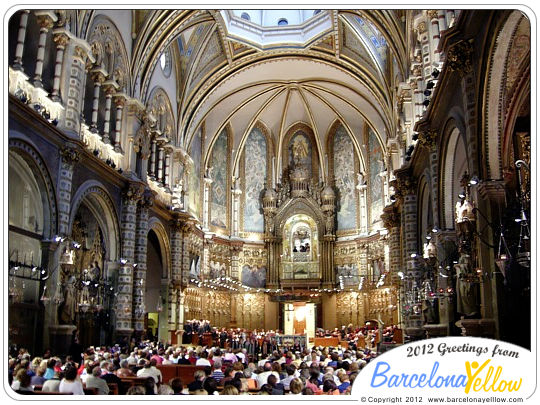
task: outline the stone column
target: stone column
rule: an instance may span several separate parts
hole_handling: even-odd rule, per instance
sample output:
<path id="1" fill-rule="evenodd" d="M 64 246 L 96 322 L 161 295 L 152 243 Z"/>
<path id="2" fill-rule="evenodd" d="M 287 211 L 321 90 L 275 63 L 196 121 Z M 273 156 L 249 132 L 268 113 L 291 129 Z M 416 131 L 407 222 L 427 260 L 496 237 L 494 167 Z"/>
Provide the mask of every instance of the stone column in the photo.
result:
<path id="1" fill-rule="evenodd" d="M 431 45 L 433 52 L 434 58 L 435 60 L 431 62 L 440 62 L 440 57 L 438 49 L 440 38 L 439 18 L 439 14 L 438 10 L 428 10 L 428 16 L 430 20 L 431 24 L 431 39 L 432 37 Z"/>
<path id="2" fill-rule="evenodd" d="M 150 167 L 149 172 L 150 178 L 155 179 L 156 173 L 155 166 L 156 168 L 156 146 L 157 142 L 155 137 L 153 137 L 151 141 L 151 152 L 149 165 Z"/>
<path id="3" fill-rule="evenodd" d="M 401 285 L 403 284 L 398 273 L 402 272 L 401 259 L 401 229 L 400 224 L 401 216 L 395 204 L 385 207 L 382 217 L 385 227 L 389 233 L 388 239 L 389 253 L 389 267 L 392 284 Z M 403 301 L 398 302 L 398 325 L 402 328 L 402 321 Z M 398 291 L 400 300 L 401 300 L 403 291 Z"/>
<path id="4" fill-rule="evenodd" d="M 15 53 L 15 58 L 13 62 L 13 68 L 17 70 L 23 70 L 23 63 L 22 59 L 23 57 L 24 45 L 28 20 L 29 10 L 23 10 L 20 19 L 18 32 L 17 37 L 17 43 Z"/>
<path id="5" fill-rule="evenodd" d="M 183 224 L 179 218 L 173 218 L 171 225 L 171 237 L 170 241 L 171 257 L 171 273 L 173 288 L 169 289 L 169 299 L 168 303 L 169 309 L 168 329 L 171 336 L 179 329 L 177 299 L 178 301 L 178 295 L 181 291 L 182 271 L 182 232 Z"/>
<path id="6" fill-rule="evenodd" d="M 103 84 L 103 88 L 105 93 L 105 106 L 104 127 L 103 134 L 102 138 L 103 142 L 107 144 L 110 143 L 110 138 L 109 134 L 110 130 L 110 123 L 111 111 L 112 97 L 119 87 L 114 81 L 108 80 Z"/>
<path id="7" fill-rule="evenodd" d="M 47 35 L 49 31 L 53 26 L 53 24 L 57 19 L 54 13 L 50 12 L 39 11 L 35 12 L 37 19 L 38 24 L 40 27 L 40 33 L 38 41 L 38 46 L 36 63 L 34 75 L 32 82 L 34 86 L 39 87 L 43 87 L 42 82 L 43 63 L 45 55 L 45 49 L 46 45 Z"/>
<path id="8" fill-rule="evenodd" d="M 146 190 L 138 205 L 135 251 L 134 257 L 133 280 L 133 329 L 138 336 L 141 336 L 144 331 L 144 315 L 146 311 L 145 293 L 146 287 L 147 259 L 148 226 L 149 208 L 153 205 L 154 195 L 150 190 Z"/>
<path id="9" fill-rule="evenodd" d="M 106 75 L 103 69 L 96 69 L 91 72 L 92 79 L 94 82 L 94 88 L 92 110 L 91 121 L 90 128 L 89 126 L 91 132 L 96 133 L 98 132 L 97 124 L 98 122 L 98 118 L 99 104 L 101 85 L 105 81 Z"/>
<path id="10" fill-rule="evenodd" d="M 60 80 L 64 82 L 64 86 L 59 87 L 67 90 L 63 93 L 65 112 L 64 120 L 59 121 L 59 128 L 69 135 L 75 138 L 80 138 L 81 113 L 84 105 L 85 82 L 87 77 L 86 70 L 86 62 L 93 63 L 93 58 L 90 47 L 85 41 L 72 37 L 68 45 L 65 57 L 66 62 L 64 68 L 67 74 L 61 75 Z M 61 78 L 65 76 L 65 80 Z"/>
<path id="11" fill-rule="evenodd" d="M 439 28 L 440 32 L 445 31 L 447 28 L 446 18 L 445 13 L 446 15 L 445 10 L 437 10 L 439 24 Z"/>
<path id="12" fill-rule="evenodd" d="M 80 160 L 80 153 L 75 145 L 67 144 L 60 149 L 60 164 L 58 180 L 58 227 L 59 235 L 64 236 L 69 235 L 69 225 L 71 210 L 72 184 L 73 173 L 75 164 Z"/>
<path id="13" fill-rule="evenodd" d="M 165 157 L 164 178 L 164 186 L 168 189 L 170 189 L 170 173 L 171 159 L 171 155 L 173 151 L 173 147 L 171 145 L 167 145 L 165 148 Z"/>
<path id="14" fill-rule="evenodd" d="M 421 283 L 422 273 L 419 269 L 418 259 L 417 222 L 417 206 L 416 183 L 415 179 L 406 175 L 398 180 L 400 184 L 399 190 L 402 197 L 402 218 L 405 238 L 403 242 L 404 246 L 404 261 L 406 265 L 406 270 L 405 275 L 407 283 L 407 287 L 409 291 L 419 291 L 421 287 Z M 414 338 L 418 338 L 423 336 L 421 309 L 419 307 L 418 312 L 415 312 L 408 316 L 404 320 L 405 332 Z M 418 297 L 414 303 L 419 303 Z"/>
<path id="15" fill-rule="evenodd" d="M 164 143 L 163 141 L 158 143 L 158 164 L 157 177 L 157 181 L 161 183 L 163 182 L 163 173 L 164 153 Z"/>
<path id="16" fill-rule="evenodd" d="M 54 35 L 53 40 L 56 44 L 56 56 L 54 73 L 53 84 L 53 89 L 51 94 L 51 98 L 53 101 L 60 102 L 61 101 L 60 94 L 60 85 L 61 77 L 64 65 L 64 55 L 66 47 L 69 41 L 69 37 L 64 29 L 53 30 Z"/>
<path id="17" fill-rule="evenodd" d="M 131 182 L 123 193 L 121 220 L 121 225 L 122 257 L 119 269 L 118 282 L 118 293 L 117 298 L 115 328 L 117 340 L 121 340 L 124 337 L 129 338 L 133 332 L 132 323 L 132 306 L 133 268 L 135 253 L 136 225 L 137 221 L 137 204 L 142 196 L 144 186 L 140 183 Z"/>
<path id="18" fill-rule="evenodd" d="M 124 93 L 116 93 L 114 98 L 114 102 L 116 107 L 116 118 L 114 136 L 113 140 L 114 148 L 115 152 L 122 152 L 121 142 L 122 136 L 122 125 L 123 111 L 127 98 Z"/>

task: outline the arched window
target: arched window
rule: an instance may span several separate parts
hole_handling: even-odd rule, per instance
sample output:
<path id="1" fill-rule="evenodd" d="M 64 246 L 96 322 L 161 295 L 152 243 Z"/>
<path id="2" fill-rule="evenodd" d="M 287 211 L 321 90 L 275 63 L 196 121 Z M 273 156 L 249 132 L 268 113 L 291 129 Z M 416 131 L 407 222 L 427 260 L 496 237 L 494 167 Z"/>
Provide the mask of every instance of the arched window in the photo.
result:
<path id="1" fill-rule="evenodd" d="M 288 20 L 284 18 L 282 18 L 278 20 L 278 26 L 283 26 L 288 25 Z"/>
<path id="2" fill-rule="evenodd" d="M 241 18 L 247 20 L 247 21 L 251 21 L 250 15 L 248 13 L 244 12 L 241 14 Z"/>
<path id="3" fill-rule="evenodd" d="M 160 65 L 164 75 L 168 78 L 170 76 L 172 69 L 171 57 L 169 48 L 167 48 L 162 54 L 160 57 Z"/>

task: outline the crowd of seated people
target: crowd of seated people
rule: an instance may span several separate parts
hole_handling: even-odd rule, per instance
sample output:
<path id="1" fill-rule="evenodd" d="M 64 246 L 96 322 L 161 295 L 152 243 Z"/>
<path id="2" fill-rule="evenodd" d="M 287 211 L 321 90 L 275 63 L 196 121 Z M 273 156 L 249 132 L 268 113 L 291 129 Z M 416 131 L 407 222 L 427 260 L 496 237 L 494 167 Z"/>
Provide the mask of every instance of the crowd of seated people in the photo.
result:
<path id="1" fill-rule="evenodd" d="M 94 394 L 101 395 L 113 394 L 166 395 L 172 394 L 185 395 L 234 395 L 238 394 L 261 395 L 348 395 L 359 372 L 377 353 L 365 348 L 350 349 L 325 347 L 304 348 L 300 351 L 285 347 L 278 348 L 266 354 L 250 355 L 245 348 L 222 348 L 218 346 L 165 345 L 146 340 L 133 347 L 90 347 L 81 354 L 81 364 L 75 362 L 72 356 L 60 357 L 51 355 L 48 351 L 43 356 L 33 357 L 23 348 L 9 358 L 9 382 L 13 390 L 20 394 L 52 393 L 82 395 Z M 199 366 L 193 373 L 193 381 L 188 383 L 177 377 L 164 382 L 160 367 L 173 364 Z M 137 383 L 125 384 L 126 379 Z"/>

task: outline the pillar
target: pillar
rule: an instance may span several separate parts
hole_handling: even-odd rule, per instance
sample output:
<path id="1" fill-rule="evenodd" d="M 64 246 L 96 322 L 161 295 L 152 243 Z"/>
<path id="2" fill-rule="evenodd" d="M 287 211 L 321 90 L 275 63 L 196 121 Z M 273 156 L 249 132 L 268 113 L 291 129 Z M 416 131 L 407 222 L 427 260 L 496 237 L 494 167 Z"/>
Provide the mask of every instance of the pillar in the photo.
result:
<path id="1" fill-rule="evenodd" d="M 53 87 L 51 95 L 51 100 L 58 102 L 60 101 L 60 82 L 64 64 L 64 55 L 66 47 L 69 41 L 69 37 L 65 31 L 61 30 L 54 33 L 53 40 L 56 45 L 56 54 L 54 74 L 53 81 Z"/>
<path id="2" fill-rule="evenodd" d="M 91 132 L 97 133 L 98 131 L 97 125 L 98 121 L 99 102 L 100 96 L 101 85 L 105 80 L 105 72 L 101 69 L 96 69 L 91 72 L 92 79 L 94 82 L 94 88 L 92 108 L 91 123 L 89 128 Z"/>
<path id="3" fill-rule="evenodd" d="M 163 174 L 164 146 L 163 142 L 160 142 L 158 146 L 158 164 L 157 177 L 157 181 L 161 183 L 163 180 Z"/>
<path id="4" fill-rule="evenodd" d="M 40 27 L 40 33 L 38 41 L 38 46 L 35 70 L 34 75 L 32 82 L 36 87 L 42 87 L 42 80 L 43 64 L 45 55 L 45 51 L 47 36 L 50 28 L 52 28 L 53 24 L 56 19 L 55 15 L 53 19 L 53 14 L 49 12 L 36 12 L 37 20 L 38 24 Z"/>
<path id="5" fill-rule="evenodd" d="M 75 138 L 80 138 L 81 115 L 84 104 L 85 82 L 87 78 L 86 69 L 86 63 L 94 61 L 90 47 L 85 41 L 72 37 L 65 52 L 64 58 L 66 62 L 65 68 L 67 73 L 65 80 L 60 77 L 60 81 L 64 80 L 64 86 L 60 85 L 60 88 L 66 89 L 63 95 L 64 99 L 65 114 L 64 119 L 59 122 L 59 128 L 69 135 Z"/>
<path id="6" fill-rule="evenodd" d="M 170 187 L 170 173 L 171 159 L 171 155 L 173 151 L 173 147 L 171 145 L 167 145 L 165 149 L 165 157 L 164 178 L 164 186 L 169 189 Z"/>
<path id="7" fill-rule="evenodd" d="M 205 176 L 203 180 L 204 184 L 203 193 L 203 229 L 208 229 L 210 220 L 209 215 L 210 217 L 210 188 L 213 181 L 211 178 Z"/>
<path id="8" fill-rule="evenodd" d="M 119 86 L 115 82 L 111 81 L 106 81 L 103 86 L 105 94 L 105 106 L 104 127 L 103 134 L 102 138 L 103 142 L 107 144 L 110 143 L 110 135 L 109 137 L 110 129 L 111 108 L 112 102 L 112 98 Z"/>
<path id="9" fill-rule="evenodd" d="M 240 201 L 242 190 L 238 186 L 238 179 L 235 178 L 233 181 L 232 193 L 233 205 L 233 214 L 232 218 L 233 222 L 233 236 L 239 237 L 240 210 Z"/>
<path id="10" fill-rule="evenodd" d="M 13 62 L 13 68 L 17 70 L 23 70 L 23 64 L 22 60 L 23 56 L 25 39 L 28 20 L 29 10 L 23 10 L 20 19 L 18 32 L 17 37 L 17 43 L 15 53 L 15 58 Z"/>
<path id="11" fill-rule="evenodd" d="M 126 100 L 126 96 L 122 93 L 116 93 L 114 98 L 114 102 L 116 107 L 116 118 L 114 135 L 113 140 L 114 150 L 117 152 L 122 152 L 121 142 L 122 132 L 122 125 L 123 111 L 125 104 Z"/>
<path id="12" fill-rule="evenodd" d="M 359 193 L 359 197 L 360 227 L 360 234 L 368 234 L 368 219 L 367 196 L 367 187 L 366 183 L 361 185 L 357 185 L 357 189 Z"/>
<path id="13" fill-rule="evenodd" d="M 149 214 L 149 209 L 153 204 L 154 196 L 150 190 L 146 190 L 138 205 L 136 227 L 136 235 L 134 261 L 133 274 L 133 328 L 136 334 L 140 336 L 144 331 L 144 317 L 146 306 L 145 298 L 147 265 L 148 220 Z"/>
<path id="14" fill-rule="evenodd" d="M 431 24 L 431 47 L 433 51 L 434 59 L 432 62 L 440 62 L 440 57 L 438 49 L 440 38 L 439 18 L 439 14 L 438 10 L 428 10 L 428 16 L 430 20 Z"/>
<path id="15" fill-rule="evenodd" d="M 144 186 L 140 183 L 131 182 L 123 193 L 121 220 L 121 237 L 122 244 L 121 248 L 122 256 L 118 276 L 118 291 L 116 307 L 115 331 L 117 336 L 117 341 L 125 337 L 129 338 L 133 332 L 132 323 L 132 308 L 133 268 L 135 253 L 136 225 L 137 225 L 137 204 L 142 195 Z"/>
<path id="16" fill-rule="evenodd" d="M 157 142 L 155 137 L 153 137 L 151 141 L 151 152 L 149 165 L 150 167 L 150 173 L 149 171 L 150 178 L 155 179 L 156 173 L 155 169 L 156 165 L 156 148 Z"/>
<path id="17" fill-rule="evenodd" d="M 64 236 L 69 235 L 69 225 L 71 210 L 72 186 L 73 173 L 75 164 L 80 160 L 80 153 L 77 148 L 68 144 L 63 147 L 60 151 L 60 157 L 61 155 L 58 182 L 58 234 Z"/>

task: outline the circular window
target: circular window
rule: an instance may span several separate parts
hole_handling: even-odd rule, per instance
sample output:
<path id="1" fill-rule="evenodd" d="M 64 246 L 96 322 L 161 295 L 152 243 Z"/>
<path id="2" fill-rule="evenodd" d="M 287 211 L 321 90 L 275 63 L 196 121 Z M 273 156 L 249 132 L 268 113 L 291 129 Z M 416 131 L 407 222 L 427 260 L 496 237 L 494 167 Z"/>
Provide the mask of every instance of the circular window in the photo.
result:
<path id="1" fill-rule="evenodd" d="M 160 65 L 163 73 L 167 78 L 169 77 L 171 73 L 172 67 L 171 57 L 169 48 L 167 48 L 162 54 L 160 57 Z"/>
<path id="2" fill-rule="evenodd" d="M 282 18 L 278 20 L 278 26 L 283 26 L 288 25 L 288 20 L 284 18 Z"/>
<path id="3" fill-rule="evenodd" d="M 249 21 L 250 21 L 250 15 L 248 13 L 244 12 L 241 14 L 241 18 L 246 20 Z"/>

